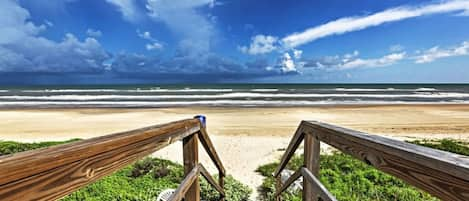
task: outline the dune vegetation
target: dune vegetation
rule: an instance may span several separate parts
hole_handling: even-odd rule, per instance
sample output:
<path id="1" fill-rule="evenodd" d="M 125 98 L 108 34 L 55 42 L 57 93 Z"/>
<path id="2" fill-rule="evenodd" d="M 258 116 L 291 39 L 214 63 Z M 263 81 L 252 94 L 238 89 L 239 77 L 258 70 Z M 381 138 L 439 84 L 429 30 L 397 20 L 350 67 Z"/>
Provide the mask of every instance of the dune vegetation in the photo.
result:
<path id="1" fill-rule="evenodd" d="M 382 172 L 348 155 L 338 152 L 332 152 L 334 153 L 321 155 L 320 166 L 320 180 L 331 193 L 340 201 L 354 201 L 358 200 L 365 201 L 383 201 L 388 200 L 411 201 L 429 201 L 438 199 L 388 174 Z M 442 140 L 424 140 L 412 141 L 411 143 L 464 155 L 469 155 L 469 143 L 447 139 Z M 278 161 L 261 166 L 256 170 L 265 177 L 261 189 L 261 194 L 264 200 L 275 200 L 273 196 L 275 189 L 275 179 L 272 175 L 278 165 Z M 293 157 L 287 166 L 288 170 L 296 170 L 303 165 L 303 155 L 298 155 Z M 301 190 L 293 191 L 288 191 L 282 194 L 284 200 L 294 201 L 301 200 Z"/>
<path id="2" fill-rule="evenodd" d="M 169 188 L 175 189 L 183 179 L 183 166 L 169 161 L 156 158 L 145 158 L 116 172 L 65 197 L 61 200 L 68 201 L 82 200 L 97 201 L 111 201 L 115 200 L 144 201 L 149 200 L 154 201 L 160 192 Z M 37 149 L 79 140 L 78 138 L 66 141 L 60 141 L 33 143 L 22 143 L 10 141 L 0 141 L 0 155 L 6 155 L 28 150 Z M 249 200 L 248 199 L 252 191 L 249 187 L 236 180 L 228 175 L 225 179 L 225 186 L 226 200 L 241 201 Z M 203 179 L 201 179 L 201 199 L 208 201 L 213 201 L 218 200 L 219 196 L 218 192 L 214 189 Z"/>

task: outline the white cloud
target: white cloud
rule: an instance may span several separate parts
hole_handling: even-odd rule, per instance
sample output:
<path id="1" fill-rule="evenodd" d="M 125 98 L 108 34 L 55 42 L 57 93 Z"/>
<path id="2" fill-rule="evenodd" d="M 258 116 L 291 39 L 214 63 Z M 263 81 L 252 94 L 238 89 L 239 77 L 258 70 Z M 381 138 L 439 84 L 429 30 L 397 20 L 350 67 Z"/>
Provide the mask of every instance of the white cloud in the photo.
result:
<path id="1" fill-rule="evenodd" d="M 276 45 L 277 41 L 278 43 L 278 38 L 273 36 L 259 35 L 255 35 L 257 36 L 252 37 L 250 46 L 249 47 L 243 46 L 238 48 L 241 52 L 253 55 L 259 54 L 263 54 L 268 53 L 275 50 L 277 48 Z"/>
<path id="2" fill-rule="evenodd" d="M 15 43 L 21 41 L 25 37 L 32 35 L 36 35 L 47 28 L 45 25 L 40 25 L 38 26 L 34 24 L 29 20 L 30 14 L 27 10 L 19 6 L 17 2 L 13 0 L 5 0 L 0 2 L 0 13 L 2 13 L 2 17 L 0 19 L 0 45 Z"/>
<path id="3" fill-rule="evenodd" d="M 2 18 L 0 18 L 0 45 L 0 72 L 91 72 L 102 71 L 103 67 L 102 63 L 110 57 L 97 40 L 93 38 L 87 38 L 82 41 L 78 40 L 74 35 L 68 33 L 63 40 L 58 42 L 49 40 L 39 35 L 41 31 L 45 29 L 44 25 L 36 25 L 30 21 L 30 14 L 27 10 L 19 6 L 17 1 L 9 0 L 0 1 L 0 13 L 2 13 Z"/>
<path id="4" fill-rule="evenodd" d="M 300 59 L 302 55 L 303 51 L 301 50 L 294 49 L 293 52 L 293 56 L 294 54 L 295 59 Z"/>
<path id="5" fill-rule="evenodd" d="M 99 37 L 103 36 L 102 35 L 102 32 L 99 30 L 87 29 L 86 34 L 87 32 L 87 35 L 91 37 L 96 37 L 94 38 Z"/>
<path id="6" fill-rule="evenodd" d="M 281 62 L 281 72 L 286 73 L 293 72 L 297 72 L 297 70 L 295 66 L 295 64 L 292 58 L 288 52 L 284 53 Z"/>
<path id="7" fill-rule="evenodd" d="M 303 68 L 314 68 L 320 70 L 342 70 L 362 68 L 369 68 L 382 67 L 392 65 L 398 62 L 407 58 L 407 54 L 405 52 L 393 53 L 385 55 L 381 57 L 375 58 L 359 58 L 359 52 L 355 50 L 353 53 L 349 53 L 342 56 L 337 55 L 335 56 L 327 56 L 320 59 L 303 60 L 304 63 Z"/>
<path id="8" fill-rule="evenodd" d="M 291 48 L 299 46 L 327 36 L 344 34 L 344 33 L 361 30 L 369 27 L 378 26 L 384 23 L 399 21 L 420 16 L 461 11 L 469 12 L 469 1 L 465 0 L 454 0 L 435 4 L 429 4 L 424 6 L 412 7 L 400 7 L 388 9 L 371 15 L 356 17 L 346 17 L 335 20 L 322 25 L 310 28 L 302 32 L 289 35 L 282 39 L 282 41 L 286 47 Z"/>
<path id="9" fill-rule="evenodd" d="M 147 50 L 159 50 L 163 48 L 163 45 L 157 42 L 152 43 L 150 44 L 146 44 L 146 46 L 145 46 Z"/>
<path id="10" fill-rule="evenodd" d="M 115 6 L 121 13 L 124 19 L 131 22 L 135 22 L 139 20 L 141 17 L 137 8 L 137 6 L 135 0 L 105 0 L 109 3 Z"/>
<path id="11" fill-rule="evenodd" d="M 139 32 L 141 31 L 137 30 L 137 35 L 142 38 L 145 39 L 153 41 L 154 40 L 149 31 Z"/>
<path id="12" fill-rule="evenodd" d="M 443 58 L 449 57 L 460 56 L 469 55 L 469 41 L 465 41 L 458 46 L 457 47 L 442 49 L 437 46 L 434 47 L 429 49 L 422 52 L 417 52 L 420 54 L 415 57 L 415 63 L 427 63 L 432 62 L 438 59 Z"/>
<path id="13" fill-rule="evenodd" d="M 364 16 L 357 16 L 345 17 L 317 26 L 309 28 L 301 32 L 298 32 L 288 35 L 280 40 L 282 49 L 291 49 L 311 42 L 324 37 L 343 34 L 350 32 L 366 29 L 367 28 L 381 25 L 385 23 L 394 22 L 417 17 L 435 14 L 458 12 L 461 12 L 460 15 L 465 15 L 469 13 L 469 0 L 453 0 L 449 1 L 445 1 L 438 3 L 422 5 L 423 6 L 404 6 L 392 8 L 372 14 Z M 279 48 L 281 47 L 271 48 L 271 51 Z"/>
<path id="14" fill-rule="evenodd" d="M 177 1 L 171 0 L 147 0 L 146 7 L 148 11 L 148 15 L 153 19 L 157 21 L 162 22 L 168 26 L 176 35 L 180 37 L 179 45 L 180 47 L 180 53 L 197 57 L 201 54 L 206 54 L 210 49 L 211 44 L 214 39 L 216 32 L 211 20 L 205 15 L 199 13 L 197 9 L 205 6 L 210 7 L 215 2 L 212 0 L 181 0 Z"/>
<path id="15" fill-rule="evenodd" d="M 149 50 L 160 50 L 164 48 L 163 44 L 158 41 L 158 40 L 153 37 L 149 31 L 140 32 L 140 30 L 137 30 L 137 35 L 141 38 L 149 41 L 152 43 L 147 43 L 145 46 L 146 49 Z"/>
<path id="16" fill-rule="evenodd" d="M 359 58 L 349 59 L 339 65 L 338 66 L 339 69 L 350 69 L 354 68 L 373 67 L 379 67 L 388 66 L 394 64 L 399 61 L 405 58 L 406 57 L 406 53 L 404 52 L 400 52 L 402 53 L 394 53 L 386 55 L 380 58 L 367 59 L 363 59 Z"/>

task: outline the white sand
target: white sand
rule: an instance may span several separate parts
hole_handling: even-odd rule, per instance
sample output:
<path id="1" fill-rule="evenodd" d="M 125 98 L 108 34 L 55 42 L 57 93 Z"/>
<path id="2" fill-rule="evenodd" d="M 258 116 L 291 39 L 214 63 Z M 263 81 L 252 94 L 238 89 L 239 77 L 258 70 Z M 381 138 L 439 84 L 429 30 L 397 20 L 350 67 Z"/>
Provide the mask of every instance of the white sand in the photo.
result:
<path id="1" fill-rule="evenodd" d="M 208 119 L 208 132 L 228 173 L 255 189 L 261 184 L 263 178 L 253 171 L 259 166 L 279 159 L 283 151 L 276 150 L 286 148 L 296 128 L 301 120 L 319 120 L 363 131 L 387 136 L 400 139 L 417 138 L 454 138 L 464 140 L 469 140 L 469 105 L 407 105 L 403 106 L 349 106 L 327 107 L 289 108 L 179 108 L 157 109 L 52 109 L 30 110 L 0 110 L 0 139 L 5 140 L 25 141 L 66 140 L 72 138 L 89 138 L 112 133 L 191 117 L 197 114 L 205 114 Z M 153 155 L 182 163 L 182 143 L 176 143 L 159 151 Z M 200 161 L 213 173 L 217 173 L 211 162 L 201 146 Z"/>

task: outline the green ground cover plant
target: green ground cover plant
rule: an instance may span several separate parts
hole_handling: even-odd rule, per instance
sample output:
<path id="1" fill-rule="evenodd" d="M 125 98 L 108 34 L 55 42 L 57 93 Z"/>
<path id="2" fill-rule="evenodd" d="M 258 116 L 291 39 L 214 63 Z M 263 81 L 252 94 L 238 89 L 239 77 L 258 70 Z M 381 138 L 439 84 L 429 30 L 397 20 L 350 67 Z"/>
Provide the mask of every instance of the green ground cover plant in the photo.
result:
<path id="1" fill-rule="evenodd" d="M 119 201 L 123 200 L 130 201 L 154 201 L 160 192 L 168 188 L 176 189 L 184 177 L 183 170 L 183 166 L 170 161 L 156 158 L 145 158 L 114 173 L 69 195 L 62 199 L 64 201 L 74 201 L 78 200 L 97 201 Z M 24 143 L 9 141 L 0 141 L 0 155 L 6 155 L 29 150 L 43 148 L 55 145 L 77 141 L 78 139 L 73 140 L 52 142 L 28 143 Z M 228 175 L 225 179 L 225 186 L 226 200 L 241 201 L 247 201 L 252 191 L 249 187 L 236 180 Z M 213 201 L 218 200 L 219 196 L 218 192 L 214 189 L 203 179 L 201 179 L 201 199 L 208 201 Z"/>
<path id="2" fill-rule="evenodd" d="M 343 154 L 339 152 L 334 152 L 331 154 L 321 155 L 320 166 L 320 180 L 331 193 L 340 201 L 385 201 L 389 200 L 410 201 L 427 201 L 438 200 L 427 193 L 415 188 L 396 178 L 380 171 L 348 155 Z M 412 141 L 411 143 L 460 154 L 465 155 L 469 155 L 469 148 L 468 143 L 449 139 L 441 140 L 424 140 Z M 275 200 L 273 196 L 275 189 L 275 179 L 272 175 L 279 163 L 277 162 L 260 166 L 257 171 L 265 177 L 260 190 L 264 200 Z M 287 165 L 287 169 L 296 170 L 303 165 L 303 156 L 298 155 L 293 157 L 289 164 Z M 283 193 L 283 200 L 288 200 L 292 201 L 301 200 L 301 191 L 289 192 Z"/>

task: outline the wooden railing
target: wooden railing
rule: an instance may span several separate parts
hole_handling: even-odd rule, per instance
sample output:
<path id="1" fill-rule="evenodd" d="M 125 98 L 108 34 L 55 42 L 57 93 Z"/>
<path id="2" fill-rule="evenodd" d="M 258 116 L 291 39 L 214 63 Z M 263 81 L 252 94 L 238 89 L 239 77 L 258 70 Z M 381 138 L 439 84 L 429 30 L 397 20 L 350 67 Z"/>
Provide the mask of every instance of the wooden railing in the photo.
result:
<path id="1" fill-rule="evenodd" d="M 224 182 L 225 170 L 217 153 L 214 148 L 205 128 L 205 117 L 197 116 L 196 118 L 178 121 L 100 137 L 89 139 L 67 144 L 0 157 L 0 200 L 55 200 L 74 192 L 80 188 L 116 171 L 178 140 L 183 140 L 183 153 L 185 178 L 171 198 L 172 201 L 180 200 L 183 198 L 187 201 L 200 201 L 200 192 L 198 179 L 200 173 L 220 194 L 220 199 L 224 200 Z M 219 178 L 218 184 L 202 165 L 198 163 L 198 143 L 199 139 L 218 170 Z"/>
<path id="2" fill-rule="evenodd" d="M 301 176 L 303 176 L 303 200 L 309 201 L 321 199 L 321 200 L 332 201 L 336 200 L 332 194 L 322 185 L 319 179 L 320 141 L 328 144 L 343 152 L 352 156 L 382 171 L 397 177 L 412 185 L 421 189 L 443 200 L 454 201 L 469 201 L 469 157 L 424 147 L 375 135 L 371 135 L 364 133 L 324 123 L 312 121 L 303 121 L 299 126 L 285 153 L 282 158 L 280 163 L 274 174 L 277 180 L 277 191 L 275 195 L 278 201 L 281 199 L 281 193 L 287 189 L 293 182 Z M 300 144 L 304 138 L 304 165 L 292 175 L 282 184 L 280 174 L 284 169 Z"/>

